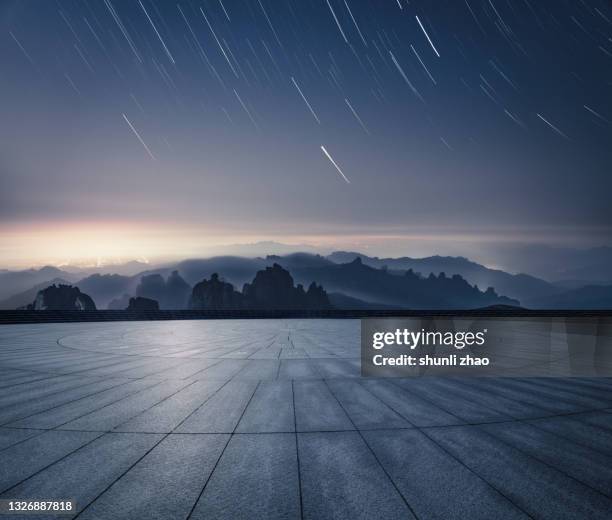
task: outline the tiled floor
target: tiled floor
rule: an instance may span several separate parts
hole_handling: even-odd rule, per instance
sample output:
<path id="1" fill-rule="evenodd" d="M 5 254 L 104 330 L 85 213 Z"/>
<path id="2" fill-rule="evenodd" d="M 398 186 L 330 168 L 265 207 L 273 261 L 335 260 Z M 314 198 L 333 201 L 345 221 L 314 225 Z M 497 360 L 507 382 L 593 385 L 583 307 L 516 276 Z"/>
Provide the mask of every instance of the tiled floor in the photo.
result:
<path id="1" fill-rule="evenodd" d="M 104 519 L 245 518 L 470 518 L 612 518 L 612 379 L 361 379 L 359 371 L 359 322 L 348 320 L 228 320 L 218 321 L 132 322 L 0 326 L 0 498 L 76 498 L 79 518 Z"/>

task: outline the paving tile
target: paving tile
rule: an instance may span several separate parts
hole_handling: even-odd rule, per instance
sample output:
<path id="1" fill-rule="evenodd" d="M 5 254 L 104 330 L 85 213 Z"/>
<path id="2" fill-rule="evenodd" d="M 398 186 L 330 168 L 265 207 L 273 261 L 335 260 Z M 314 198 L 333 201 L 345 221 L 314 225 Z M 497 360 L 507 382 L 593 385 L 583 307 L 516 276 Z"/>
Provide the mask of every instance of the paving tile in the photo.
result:
<path id="1" fill-rule="evenodd" d="M 237 427 L 236 431 L 240 433 L 285 432 L 295 431 L 295 422 L 293 406 L 293 398 L 291 382 L 283 381 L 265 381 L 260 383 Z"/>
<path id="2" fill-rule="evenodd" d="M 236 374 L 235 378 L 241 380 L 275 380 L 277 377 L 280 362 L 277 360 L 249 360 L 245 367 L 238 373 Z"/>
<path id="3" fill-rule="evenodd" d="M 138 519 L 154 519 L 165 520 L 175 518 L 186 518 L 196 502 L 222 451 L 229 439 L 229 435 L 169 435 L 98 498 L 81 514 L 79 518 L 97 520 L 102 518 L 106 520 L 131 518 Z"/>
<path id="4" fill-rule="evenodd" d="M 556 398 L 536 394 L 524 388 L 518 388 L 512 385 L 507 379 L 501 378 L 477 378 L 469 379 L 465 378 L 464 383 L 473 387 L 479 391 L 484 393 L 488 392 L 495 396 L 499 395 L 506 398 L 538 407 L 547 411 L 551 414 L 558 414 L 571 413 L 585 409 L 583 408 Z"/>
<path id="5" fill-rule="evenodd" d="M 30 478 L 1 496 L 2 498 L 21 499 L 76 499 L 78 511 L 82 510 L 134 464 L 140 458 L 157 443 L 161 440 L 162 435 L 149 435 L 110 433 L 102 436 Z M 76 435 L 70 432 L 48 432 L 63 435 Z M 81 433 L 82 437 L 91 434 Z"/>
<path id="6" fill-rule="evenodd" d="M 433 428 L 427 429 L 427 434 L 484 479 L 499 490 L 515 504 L 532 516 L 539 519 L 579 518 L 600 519 L 608 519 L 612 508 L 612 501 L 586 486 L 550 467 L 518 451 L 478 428 L 461 426 L 455 427 Z"/>
<path id="7" fill-rule="evenodd" d="M 324 381 L 300 381 L 293 382 L 297 431 L 326 431 L 349 430 L 355 429 L 352 423 Z"/>
<path id="8" fill-rule="evenodd" d="M 464 421 L 410 392 L 399 387 L 391 381 L 385 380 L 366 380 L 361 383 L 366 389 L 412 424 L 419 427 L 462 424 Z"/>
<path id="9" fill-rule="evenodd" d="M 321 360 L 313 360 L 317 371 L 323 378 L 358 378 L 360 375 L 360 368 L 359 361 L 351 362 L 349 360 L 329 359 L 325 359 Z"/>
<path id="10" fill-rule="evenodd" d="M 60 376 L 45 380 L 40 380 L 19 388 L 16 393 L 14 389 L 4 389 L 4 395 L 0 396 L 0 409 L 14 404 L 21 403 L 34 399 L 41 398 L 58 392 L 62 392 L 91 382 L 85 378 L 72 376 Z"/>
<path id="11" fill-rule="evenodd" d="M 285 359 L 280 362 L 280 367 L 278 377 L 283 380 L 308 379 L 320 379 L 321 377 L 316 368 L 315 364 L 312 360 L 300 359 Z"/>
<path id="12" fill-rule="evenodd" d="M 329 387 L 355 425 L 359 429 L 367 429 L 376 428 L 380 429 L 391 428 L 407 428 L 412 426 L 409 423 L 367 390 L 356 381 L 344 380 L 330 380 L 328 383 Z"/>
<path id="13" fill-rule="evenodd" d="M 467 400 L 476 405 L 481 405 L 506 417 L 521 418 L 519 419 L 541 417 L 548 414 L 545 409 L 532 405 L 485 392 L 480 392 L 468 385 L 464 384 L 465 378 L 458 380 L 454 378 L 432 378 L 427 382 L 431 385 L 446 391 L 459 398 Z"/>
<path id="14" fill-rule="evenodd" d="M 355 431 L 354 432 L 298 433 L 298 440 L 303 508 L 303 518 L 308 519 L 334 518 L 339 519 L 369 519 L 373 518 L 396 519 L 405 519 L 415 518 L 397 490 L 359 434 Z"/>
<path id="15" fill-rule="evenodd" d="M 0 450 L 3 450 L 36 435 L 39 435 L 44 432 L 39 430 L 25 429 L 20 429 L 0 428 Z"/>
<path id="16" fill-rule="evenodd" d="M 34 399 L 31 399 L 26 402 L 13 404 L 0 409 L 0 424 L 5 424 L 30 415 L 72 402 L 81 398 L 96 394 L 111 388 L 123 385 L 126 380 L 119 380 L 111 379 L 101 380 L 97 379 L 88 384 L 81 384 L 77 387 L 67 389 Z"/>
<path id="17" fill-rule="evenodd" d="M 146 391 L 140 392 L 69 422 L 59 427 L 59 429 L 72 430 L 103 431 L 108 431 L 145 411 L 190 384 L 188 381 L 174 380 L 170 380 L 149 388 Z"/>
<path id="18" fill-rule="evenodd" d="M 115 427 L 115 431 L 134 432 L 146 432 L 169 433 L 191 414 L 204 404 L 225 382 L 217 380 L 198 381 L 187 386 L 126 422 Z"/>
<path id="19" fill-rule="evenodd" d="M 413 393 L 439 407 L 464 421 L 471 423 L 493 422 L 507 420 L 513 418 L 509 415 L 488 407 L 481 403 L 477 403 L 468 397 L 462 397 L 448 388 L 441 388 L 435 384 L 436 378 L 418 378 L 420 379 L 398 380 L 397 384 L 408 392 Z"/>
<path id="20" fill-rule="evenodd" d="M 529 517 L 495 489 L 417 430 L 387 430 L 363 432 L 365 439 L 418 518 L 437 519 L 443 520 L 458 519 L 527 518 Z M 443 474 L 443 482 L 439 479 Z"/>
<path id="21" fill-rule="evenodd" d="M 576 414 L 567 416 L 555 417 L 529 421 L 529 423 L 539 428 L 582 445 L 590 447 L 598 451 L 606 454 L 612 456 L 612 416 L 608 415 L 603 412 L 587 412 L 589 413 Z"/>
<path id="22" fill-rule="evenodd" d="M 537 379 L 522 378 L 520 379 L 512 379 L 507 382 L 519 388 L 524 388 L 527 392 L 531 392 L 537 395 L 541 395 L 549 398 L 562 400 L 565 402 L 574 404 L 578 407 L 583 407 L 587 409 L 601 408 L 612 405 L 612 400 L 607 396 L 594 397 L 586 395 L 582 395 L 569 389 L 550 388 L 551 386 L 539 384 Z"/>
<path id="23" fill-rule="evenodd" d="M 587 447 L 582 446 L 530 425 L 516 422 L 508 424 L 489 425 L 481 427 L 487 432 L 536 459 L 552 466 L 606 495 L 612 498 L 612 457 L 599 453 Z"/>
<path id="24" fill-rule="evenodd" d="M 280 434 L 235 435 L 231 439 L 193 512 L 192 519 L 251 519 L 255 518 L 276 519 L 300 518 L 300 495 L 295 434 Z"/>
<path id="25" fill-rule="evenodd" d="M 24 442 L 18 444 L 7 450 L 2 451 L 1 455 L 2 461 L 0 465 L 0 493 L 15 485 L 56 461 L 76 450 L 96 438 L 100 434 L 89 432 L 69 432 L 49 431 L 40 435 L 34 436 Z"/>
<path id="26" fill-rule="evenodd" d="M 34 428 L 51 429 L 76 419 L 91 412 L 113 403 L 151 387 L 160 383 L 156 381 L 144 380 L 134 380 L 70 402 L 19 420 L 9 423 L 9 426 L 21 428 Z"/>
<path id="27" fill-rule="evenodd" d="M 243 413 L 257 386 L 257 382 L 251 381 L 234 380 L 228 383 L 209 399 L 184 422 L 176 429 L 176 433 L 232 433 Z"/>
<path id="28" fill-rule="evenodd" d="M 197 374 L 197 379 L 201 380 L 212 379 L 219 379 L 225 381 L 232 378 L 247 366 L 248 362 L 244 360 L 223 359 L 218 363 L 209 367 Z"/>

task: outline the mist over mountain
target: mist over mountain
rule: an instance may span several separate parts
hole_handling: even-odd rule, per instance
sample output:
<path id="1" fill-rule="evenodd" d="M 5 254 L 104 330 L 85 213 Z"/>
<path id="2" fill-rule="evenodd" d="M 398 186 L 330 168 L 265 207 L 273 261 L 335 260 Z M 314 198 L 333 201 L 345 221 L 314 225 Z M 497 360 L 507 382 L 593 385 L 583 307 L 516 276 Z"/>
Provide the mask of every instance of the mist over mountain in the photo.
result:
<path id="1" fill-rule="evenodd" d="M 91 296 L 99 308 L 126 309 L 131 297 L 139 296 L 157 300 L 162 309 L 188 308 L 193 286 L 217 273 L 219 281 L 240 288 L 252 281 L 258 272 L 277 264 L 290 273 L 295 282 L 306 287 L 313 281 L 324 286 L 333 305 L 339 308 L 463 308 L 512 303 L 534 308 L 612 308 L 612 298 L 607 289 L 597 288 L 610 284 L 585 282 L 579 279 L 566 279 L 552 283 L 528 274 L 513 274 L 497 269 L 491 269 L 464 257 L 445 256 L 381 258 L 356 252 L 338 251 L 325 256 L 304 252 L 256 257 L 224 256 L 185 260 L 160 266 L 143 265 L 148 269 L 132 275 L 112 273 L 94 273 L 86 276 L 52 267 L 19 271 L 0 271 L 0 294 L 5 296 L 0 302 L 0 308 L 16 308 L 31 302 L 39 290 L 54 283 L 72 283 Z M 589 272 L 588 266 L 584 265 L 571 272 L 559 270 L 555 272 L 600 278 L 606 272 L 607 266 Z M 606 259 L 610 248 L 599 248 L 594 258 Z M 577 266 L 585 259 L 584 254 L 577 254 L 572 261 Z M 551 251 L 539 249 L 543 259 Z M 486 292 L 491 286 L 495 293 Z"/>
<path id="2" fill-rule="evenodd" d="M 37 285 L 57 279 L 60 279 L 72 282 L 80 278 L 78 274 L 71 273 L 52 266 L 46 266 L 38 269 L 31 269 L 16 271 L 8 271 L 0 272 L 0 299 L 5 299 L 24 291 L 28 290 Z"/>
<path id="3" fill-rule="evenodd" d="M 526 272 L 543 279 L 552 282 L 568 280 L 582 282 L 584 286 L 589 282 L 603 284 L 612 284 L 612 247 L 607 246 L 588 248 L 581 248 L 559 247 L 544 245 L 502 245 L 495 246 L 495 251 L 489 254 L 495 264 L 503 266 L 513 272 Z"/>
<path id="4" fill-rule="evenodd" d="M 245 283 L 250 282 L 257 271 L 266 267 L 267 263 L 265 259 L 258 257 L 254 258 L 250 258 L 235 256 L 218 256 L 216 257 L 201 259 L 190 259 L 179 262 L 172 268 L 179 271 L 179 272 L 189 284 L 193 285 L 205 278 L 210 278 L 213 273 L 217 273 L 222 277 L 230 281 L 236 286 L 240 287 Z"/>
<path id="5" fill-rule="evenodd" d="M 443 273 L 437 276 L 422 277 L 412 271 L 408 271 L 402 275 L 392 274 L 384 269 L 378 269 L 364 264 L 358 256 L 352 262 L 322 267 L 308 267 L 296 269 L 294 273 L 296 280 L 316 280 L 330 291 L 339 292 L 351 297 L 380 304 L 395 305 L 410 309 L 427 308 L 427 309 L 474 308 L 500 304 L 519 305 L 519 301 L 499 295 L 492 289 L 483 292 L 471 285 L 458 274 L 448 277 Z"/>
<path id="6" fill-rule="evenodd" d="M 342 293 L 333 292 L 328 294 L 328 297 L 333 307 L 338 309 L 359 310 L 386 310 L 401 309 L 401 307 L 396 305 L 389 305 L 371 302 L 366 301 L 346 295 Z"/>
<path id="7" fill-rule="evenodd" d="M 122 310 L 127 309 L 132 298 L 129 294 L 125 293 L 118 297 L 114 298 L 108 303 L 106 308 L 110 310 Z"/>
<path id="8" fill-rule="evenodd" d="M 136 288 L 136 296 L 154 300 L 158 302 L 160 309 L 186 309 L 191 291 L 191 287 L 181 276 L 177 270 L 173 270 L 166 279 L 160 274 L 151 274 L 145 275 L 140 278 L 140 282 Z"/>
<path id="9" fill-rule="evenodd" d="M 116 298 L 118 294 L 127 293 L 133 293 L 136 287 L 136 282 L 133 278 L 117 274 L 93 274 L 77 282 L 78 287 L 85 292 L 93 297 L 96 303 L 99 308 L 105 308 L 112 299 Z"/>
<path id="10" fill-rule="evenodd" d="M 125 276 L 133 276 L 142 272 L 155 267 L 148 263 L 134 260 L 123 263 L 111 264 L 102 266 L 98 268 L 85 268 L 84 271 L 96 272 L 100 274 L 117 274 Z"/>
<path id="11" fill-rule="evenodd" d="M 577 310 L 584 309 L 600 309 L 598 310 L 612 309 L 612 284 L 607 286 L 597 285 L 592 285 L 566 291 L 556 295 L 525 301 L 526 305 L 533 308 L 562 309 L 573 309 Z"/>
<path id="12" fill-rule="evenodd" d="M 500 270 L 491 269 L 462 257 L 435 256 L 420 258 L 401 257 L 397 258 L 384 258 L 372 257 L 354 252 L 334 252 L 326 258 L 337 263 L 347 263 L 359 257 L 364 264 L 378 268 L 386 267 L 390 270 L 403 271 L 411 269 L 426 276 L 432 273 L 436 275 L 442 272 L 452 275 L 457 274 L 466 279 L 469 283 L 474 284 L 481 288 L 494 287 L 497 292 L 520 301 L 557 294 L 562 290 L 548 282 L 526 274 L 510 274 Z"/>

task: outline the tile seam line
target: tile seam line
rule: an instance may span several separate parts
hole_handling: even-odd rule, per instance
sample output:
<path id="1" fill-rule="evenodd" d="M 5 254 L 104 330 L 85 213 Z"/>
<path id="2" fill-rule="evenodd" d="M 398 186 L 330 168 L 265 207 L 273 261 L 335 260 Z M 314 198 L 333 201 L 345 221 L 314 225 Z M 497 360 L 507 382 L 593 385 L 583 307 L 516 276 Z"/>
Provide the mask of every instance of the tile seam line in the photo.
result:
<path id="1" fill-rule="evenodd" d="M 77 452 L 84 448 L 103 436 L 106 433 L 102 432 L 77 432 L 80 433 L 100 433 L 89 441 L 87 442 L 56 460 L 41 468 L 32 474 L 7 488 L 3 490 L 0 490 L 0 497 L 5 496 L 8 492 L 34 477 L 49 468 L 55 464 L 60 462 Z"/>
<path id="2" fill-rule="evenodd" d="M 493 439 L 510 448 L 535 461 L 568 478 L 598 494 L 606 499 L 610 502 L 610 506 L 612 509 L 612 494 L 609 495 L 591 486 L 591 485 L 559 468 L 532 454 L 525 451 L 521 448 L 511 444 L 506 440 L 484 429 L 482 425 L 479 425 L 475 427 L 480 431 Z"/>
<path id="3" fill-rule="evenodd" d="M 530 518 L 534 519 L 535 518 L 517 504 L 509 497 L 486 479 L 468 466 L 465 463 L 442 446 L 434 439 L 426 433 L 425 428 L 421 428 L 414 426 L 419 431 L 440 450 L 446 454 L 487 485 L 505 499 L 514 507 Z M 400 412 L 394 408 L 389 403 L 388 407 L 401 417 L 405 419 L 408 423 L 414 425 L 411 421 Z M 380 398 L 373 394 L 365 386 L 364 389 L 370 393 L 375 398 L 379 401 L 382 402 Z M 459 424 L 454 426 L 468 426 Z M 364 442 L 369 445 L 364 438 Z M 396 386 L 401 389 L 398 385 L 393 385 Z M 430 404 L 436 405 L 430 402 Z"/>
<path id="4" fill-rule="evenodd" d="M 204 484 L 185 519 L 190 520 L 194 512 L 204 493 L 206 488 L 213 476 L 229 444 L 234 437 L 237 428 L 252 400 L 256 392 L 260 385 L 261 381 L 258 381 L 248 401 L 235 425 L 233 430 L 230 434 L 213 467 Z"/>
<path id="5" fill-rule="evenodd" d="M 62 393 L 78 389 L 88 385 L 94 385 L 103 381 L 94 381 L 80 386 L 71 387 L 36 398 L 36 397 L 20 402 L 14 403 L 10 405 L 0 407 L 0 413 L 13 406 L 21 407 L 22 405 L 37 401 L 44 398 L 56 396 Z M 94 392 L 78 398 L 65 402 L 60 405 L 56 405 L 46 410 L 50 410 L 58 407 L 67 404 L 95 395 L 104 391 L 119 387 L 130 382 L 131 381 L 123 381 L 115 385 L 110 386 L 102 390 Z M 4 423 L 0 424 L 0 427 L 4 427 L 14 421 L 26 417 L 21 417 L 16 419 L 12 419 Z"/>
<path id="6" fill-rule="evenodd" d="M 67 402 L 27 416 L 16 419 L 0 425 L 0 428 L 10 429 L 25 430 L 31 429 L 35 430 L 54 431 L 73 420 L 77 420 L 84 416 L 116 403 L 124 399 L 132 396 L 140 392 L 154 387 L 163 382 L 161 381 L 149 386 L 131 393 L 112 402 L 98 408 L 85 413 L 75 418 L 50 428 L 45 428 L 10 426 L 13 423 L 39 415 L 63 406 L 77 402 L 80 400 L 89 398 L 104 392 L 118 388 L 130 382 L 131 381 L 126 382 L 77 399 Z M 88 431 L 86 430 L 70 430 L 73 431 Z M 0 449 L 1 453 L 5 448 L 4 449 Z"/>
<path id="7" fill-rule="evenodd" d="M 344 412 L 355 429 L 356 432 L 359 436 L 388 480 L 391 484 L 395 491 L 404 503 L 410 512 L 416 520 L 421 520 L 412 507 L 408 502 L 406 498 L 401 492 L 394 481 L 389 474 L 386 469 L 382 464 L 379 459 L 365 439 L 363 435 L 354 422 L 343 405 L 342 404 L 329 385 L 327 379 L 323 379 L 324 384 L 326 385 L 328 390 L 333 397 Z"/>
<path id="8" fill-rule="evenodd" d="M 299 442 L 297 426 L 297 420 L 296 413 L 295 400 L 294 379 L 291 380 L 292 398 L 293 413 L 294 423 L 294 436 L 296 451 L 297 469 L 299 498 L 300 512 L 300 519 L 304 520 L 303 519 L 304 515 L 303 500 L 303 495 L 301 473 L 301 468 L 299 452 Z"/>
<path id="9" fill-rule="evenodd" d="M 124 476 L 130 471 L 162 442 L 172 434 L 172 431 L 164 434 L 156 434 L 163 436 L 156 443 L 132 464 L 97 495 L 74 516 L 73 519 L 77 518 L 97 501 L 105 493 L 110 489 Z M 173 429 L 177 428 L 198 409 L 202 406 L 222 388 L 232 380 L 230 379 L 206 398 L 200 406 L 186 417 L 178 424 Z M 192 384 L 187 385 L 165 399 L 156 404 L 160 403 L 171 397 L 185 388 L 187 388 L 196 382 L 190 383 Z M 117 434 L 122 434 L 125 432 L 113 432 Z"/>

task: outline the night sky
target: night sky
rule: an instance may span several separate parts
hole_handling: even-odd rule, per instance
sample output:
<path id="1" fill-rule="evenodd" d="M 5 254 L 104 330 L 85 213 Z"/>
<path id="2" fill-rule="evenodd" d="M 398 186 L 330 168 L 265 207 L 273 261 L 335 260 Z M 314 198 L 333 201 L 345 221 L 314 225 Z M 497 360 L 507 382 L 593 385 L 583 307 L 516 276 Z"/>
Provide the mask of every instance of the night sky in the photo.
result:
<path id="1" fill-rule="evenodd" d="M 382 254 L 460 253 L 473 257 L 479 244 L 511 241 L 589 246 L 610 243 L 612 218 L 612 9 L 607 1 L 468 0 L 434 1 L 380 0 L 170 0 L 0 0 L 0 252 L 6 265 L 96 257 L 148 258 L 203 254 L 217 245 L 270 240 L 332 248 L 358 247 Z"/>

